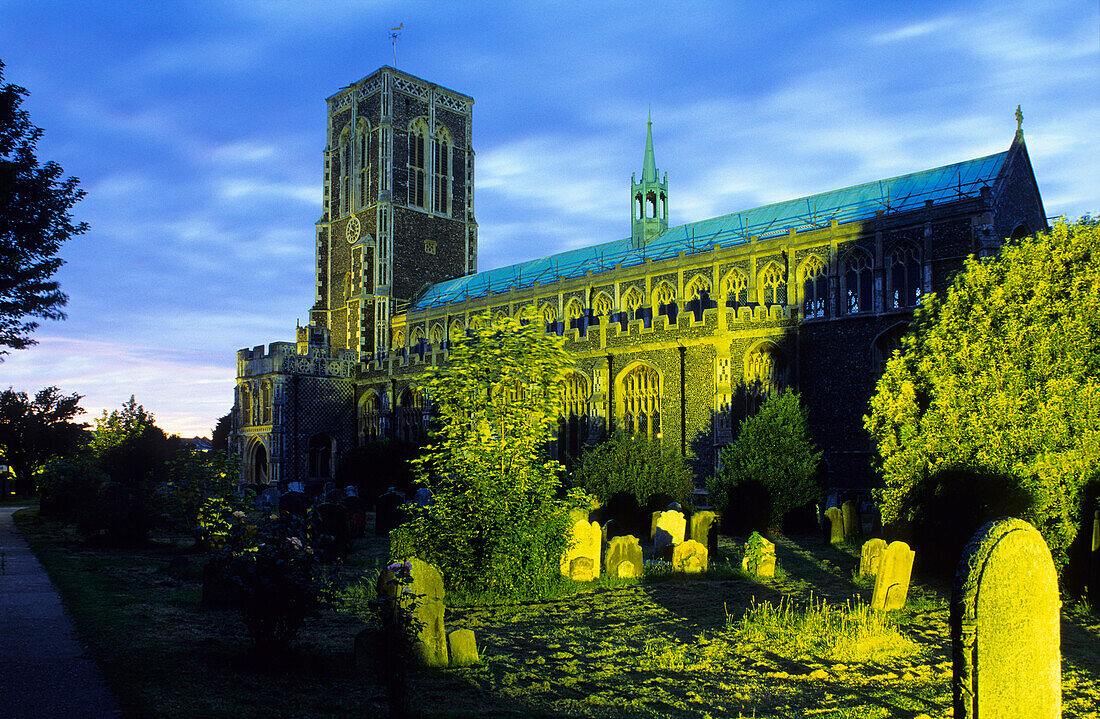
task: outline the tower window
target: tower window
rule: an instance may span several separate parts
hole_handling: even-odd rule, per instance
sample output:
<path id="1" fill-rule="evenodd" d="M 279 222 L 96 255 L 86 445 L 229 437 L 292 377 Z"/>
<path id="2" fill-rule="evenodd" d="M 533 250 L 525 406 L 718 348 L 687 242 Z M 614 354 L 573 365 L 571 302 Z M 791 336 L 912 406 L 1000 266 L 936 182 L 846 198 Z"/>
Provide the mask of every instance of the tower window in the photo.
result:
<path id="1" fill-rule="evenodd" d="M 450 173 L 450 145 L 446 137 L 441 137 L 436 142 L 435 173 L 435 211 L 444 214 L 449 214 L 450 208 L 450 186 L 451 182 Z"/>
<path id="2" fill-rule="evenodd" d="M 808 318 L 824 318 L 826 314 L 827 279 L 824 262 L 816 256 L 811 256 L 803 266 L 803 317 Z"/>
<path id="3" fill-rule="evenodd" d="M 409 137 L 409 204 L 418 207 L 425 207 L 425 160 L 427 136 L 422 124 L 418 123 L 411 131 Z"/>

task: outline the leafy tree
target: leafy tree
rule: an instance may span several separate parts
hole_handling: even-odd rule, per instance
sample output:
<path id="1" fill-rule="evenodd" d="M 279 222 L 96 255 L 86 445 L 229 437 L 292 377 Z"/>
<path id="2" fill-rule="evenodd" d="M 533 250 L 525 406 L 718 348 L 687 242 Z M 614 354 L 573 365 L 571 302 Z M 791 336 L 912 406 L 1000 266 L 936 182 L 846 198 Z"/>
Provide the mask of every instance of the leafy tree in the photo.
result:
<path id="1" fill-rule="evenodd" d="M 42 130 L 31 123 L 27 112 L 21 108 L 22 98 L 28 94 L 24 88 L 11 84 L 3 84 L 3 63 L 0 61 L 0 362 L 8 350 L 2 348 L 22 349 L 36 342 L 29 337 L 39 324 L 27 318 L 64 319 L 62 309 L 67 299 L 52 276 L 64 262 L 56 256 L 63 242 L 87 230 L 86 223 L 73 224 L 69 210 L 84 194 L 74 176 L 62 179 L 63 169 L 52 160 L 40 166 L 34 151 Z"/>
<path id="2" fill-rule="evenodd" d="M 807 430 L 805 409 L 801 406 L 799 394 L 787 388 L 783 393 L 770 395 L 757 414 L 742 420 L 738 439 L 720 451 L 721 470 L 712 478 L 709 490 L 715 505 L 725 514 L 758 509 L 734 500 L 738 497 L 750 497 L 763 505 L 759 510 L 766 519 L 766 530 L 777 532 L 786 513 L 818 498 L 821 491 L 817 478 L 821 455 L 815 448 Z"/>
<path id="3" fill-rule="evenodd" d="M 169 517 L 177 526 L 200 535 L 200 515 L 204 506 L 212 499 L 224 499 L 228 501 L 236 495 L 236 481 L 239 474 L 239 459 L 222 450 L 203 452 L 190 447 L 184 447 L 166 462 L 166 500 Z"/>
<path id="4" fill-rule="evenodd" d="M 969 519 L 971 532 L 983 516 L 1009 510 L 1038 527 L 1061 566 L 1078 527 L 1081 488 L 1100 475 L 1100 224 L 1087 217 L 1072 225 L 1060 220 L 1051 230 L 1004 247 L 996 259 L 969 259 L 942 301 L 934 298 L 919 309 L 914 328 L 879 380 L 865 424 L 878 446 L 884 485 L 878 495 L 885 523 L 913 523 L 935 503 L 942 505 L 961 490 L 977 476 L 989 490 L 971 498 L 976 510 Z"/>
<path id="5" fill-rule="evenodd" d="M 580 464 L 574 475 L 574 484 L 581 487 L 605 504 L 614 494 L 621 492 L 634 496 L 640 506 L 644 506 L 654 495 L 667 495 L 683 505 L 688 503 L 694 491 L 693 475 L 686 460 L 676 448 L 642 437 L 616 433 L 582 455 Z"/>
<path id="6" fill-rule="evenodd" d="M 228 442 L 229 436 L 232 430 L 232 420 L 233 412 L 232 407 L 227 414 L 219 418 L 211 433 L 211 446 L 213 450 L 228 451 Z"/>
<path id="7" fill-rule="evenodd" d="M 16 494 L 28 496 L 35 492 L 35 476 L 51 460 L 74 452 L 86 439 L 86 424 L 70 422 L 74 417 L 85 412 L 78 404 L 82 396 L 75 394 L 64 396 L 55 385 L 38 391 L 32 401 L 27 394 L 9 388 L 0 394 L 0 458 L 11 467 L 16 477 L 15 486 Z"/>
<path id="8" fill-rule="evenodd" d="M 572 361 L 559 339 L 541 331 L 537 324 L 524 324 L 518 319 L 485 317 L 474 325 L 472 337 L 452 347 L 448 364 L 429 369 L 422 383 L 439 414 L 439 429 L 418 464 L 421 481 L 433 490 L 432 505 L 415 511 L 410 521 L 394 531 L 393 555 L 412 554 L 439 567 L 451 591 L 474 595 L 513 597 L 542 592 L 559 577 L 559 560 L 568 543 L 569 510 L 580 503 L 580 497 L 559 498 L 561 464 L 547 459 L 545 449 L 560 406 L 559 379 Z"/>

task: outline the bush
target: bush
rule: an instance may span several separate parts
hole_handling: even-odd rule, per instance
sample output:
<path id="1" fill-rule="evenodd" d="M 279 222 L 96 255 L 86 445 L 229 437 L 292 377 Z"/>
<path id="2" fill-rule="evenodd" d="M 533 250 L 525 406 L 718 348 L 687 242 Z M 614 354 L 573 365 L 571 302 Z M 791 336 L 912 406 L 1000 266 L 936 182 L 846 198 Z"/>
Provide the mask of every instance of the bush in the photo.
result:
<path id="1" fill-rule="evenodd" d="M 607 503 L 613 495 L 620 492 L 633 495 L 639 506 L 646 506 L 655 495 L 665 495 L 685 506 L 690 503 L 694 489 L 693 476 L 686 460 L 676 448 L 641 437 L 615 433 L 592 449 L 584 453 L 573 478 L 574 485 L 585 489 L 588 493 L 597 497 L 601 503 Z"/>
<path id="2" fill-rule="evenodd" d="M 42 516 L 71 523 L 80 523 L 86 521 L 89 512 L 94 509 L 100 486 L 108 479 L 91 457 L 81 456 L 65 459 L 60 459 L 50 462 L 38 478 L 40 497 L 40 512 Z"/>
<path id="3" fill-rule="evenodd" d="M 180 450 L 167 462 L 166 475 L 165 511 L 169 522 L 177 528 L 194 534 L 201 542 L 203 509 L 209 501 L 215 498 L 242 505 L 234 508 L 243 509 L 243 504 L 237 500 L 238 459 L 230 456 L 223 450 L 203 452 L 188 447 Z"/>
<path id="4" fill-rule="evenodd" d="M 720 452 L 721 468 L 709 488 L 711 499 L 727 518 L 735 512 L 758 512 L 767 518 L 767 531 L 773 533 L 779 530 L 787 513 L 819 497 L 822 491 L 816 478 L 822 453 L 815 451 L 807 430 L 805 410 L 800 404 L 799 395 L 789 389 L 782 393 L 771 395 L 757 414 L 742 421 L 737 439 Z M 744 506 L 745 497 L 751 498 L 756 505 Z"/>

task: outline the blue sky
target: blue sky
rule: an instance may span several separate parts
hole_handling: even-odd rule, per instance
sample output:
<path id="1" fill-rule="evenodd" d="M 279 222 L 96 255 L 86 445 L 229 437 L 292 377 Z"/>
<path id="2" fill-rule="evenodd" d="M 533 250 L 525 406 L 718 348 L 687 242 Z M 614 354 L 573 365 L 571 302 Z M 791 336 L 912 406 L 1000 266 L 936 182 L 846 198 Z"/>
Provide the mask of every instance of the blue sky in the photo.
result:
<path id="1" fill-rule="evenodd" d="M 404 23 L 397 49 L 398 68 L 475 97 L 476 202 L 481 270 L 629 235 L 629 175 L 641 169 L 646 113 L 652 107 L 657 167 L 668 174 L 671 223 L 676 224 L 1006 150 L 1015 131 L 1014 108 L 1022 104 L 1027 143 L 1049 216 L 1100 212 L 1100 5 L 1096 2 L 737 2 L 667 3 L 247 2 L 53 2 L 0 0 L 0 56 L 6 80 L 31 90 L 24 106 L 44 132 L 38 156 L 58 161 L 89 193 L 73 212 L 92 229 L 64 246 L 60 280 L 69 297 L 67 321 L 42 323 L 35 348 L 12 353 L 0 367 L 0 384 L 31 392 L 50 383 L 81 394 L 90 416 L 121 405 L 132 393 L 170 433 L 205 434 L 231 405 L 236 349 L 288 339 L 313 302 L 314 223 L 320 215 L 325 97 L 393 60 L 389 28 Z"/>

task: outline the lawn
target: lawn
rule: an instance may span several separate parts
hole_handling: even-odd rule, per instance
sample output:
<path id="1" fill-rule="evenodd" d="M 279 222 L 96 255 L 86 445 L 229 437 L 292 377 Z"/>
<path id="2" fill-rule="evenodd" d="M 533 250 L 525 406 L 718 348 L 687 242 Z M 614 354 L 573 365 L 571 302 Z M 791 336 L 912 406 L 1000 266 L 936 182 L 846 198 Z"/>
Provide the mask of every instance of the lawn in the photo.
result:
<path id="1" fill-rule="evenodd" d="M 935 717 L 950 716 L 950 641 L 945 586 L 915 583 L 907 609 L 895 616 L 887 639 L 842 632 L 837 643 L 824 642 L 830 620 L 853 617 L 842 608 L 868 598 L 871 590 L 851 581 L 856 551 L 826 547 L 818 537 L 783 538 L 776 544 L 781 576 L 766 582 L 752 581 L 733 568 L 738 544 L 723 536 L 713 577 L 685 578 L 658 573 L 641 583 L 602 584 L 557 599 L 500 606 L 447 607 L 447 627 L 474 629 L 484 661 L 477 667 L 422 673 L 413 679 L 414 709 L 428 717 L 566 717 L 585 716 L 690 717 Z M 260 672 L 248 660 L 245 628 L 234 612 L 200 609 L 202 556 L 188 553 L 186 540 L 164 536 L 138 552 L 91 547 L 66 526 L 40 520 L 33 508 L 16 514 L 17 522 L 53 578 L 128 717 L 215 718 L 386 716 L 385 695 L 370 673 L 353 669 L 353 640 L 364 625 L 351 614 L 328 612 L 306 624 L 290 666 Z M 1063 617 L 1063 697 L 1065 717 L 1096 717 L 1100 700 L 1100 621 L 1071 605 Z M 385 557 L 385 540 L 361 540 L 344 573 L 350 580 L 370 574 Z"/>

